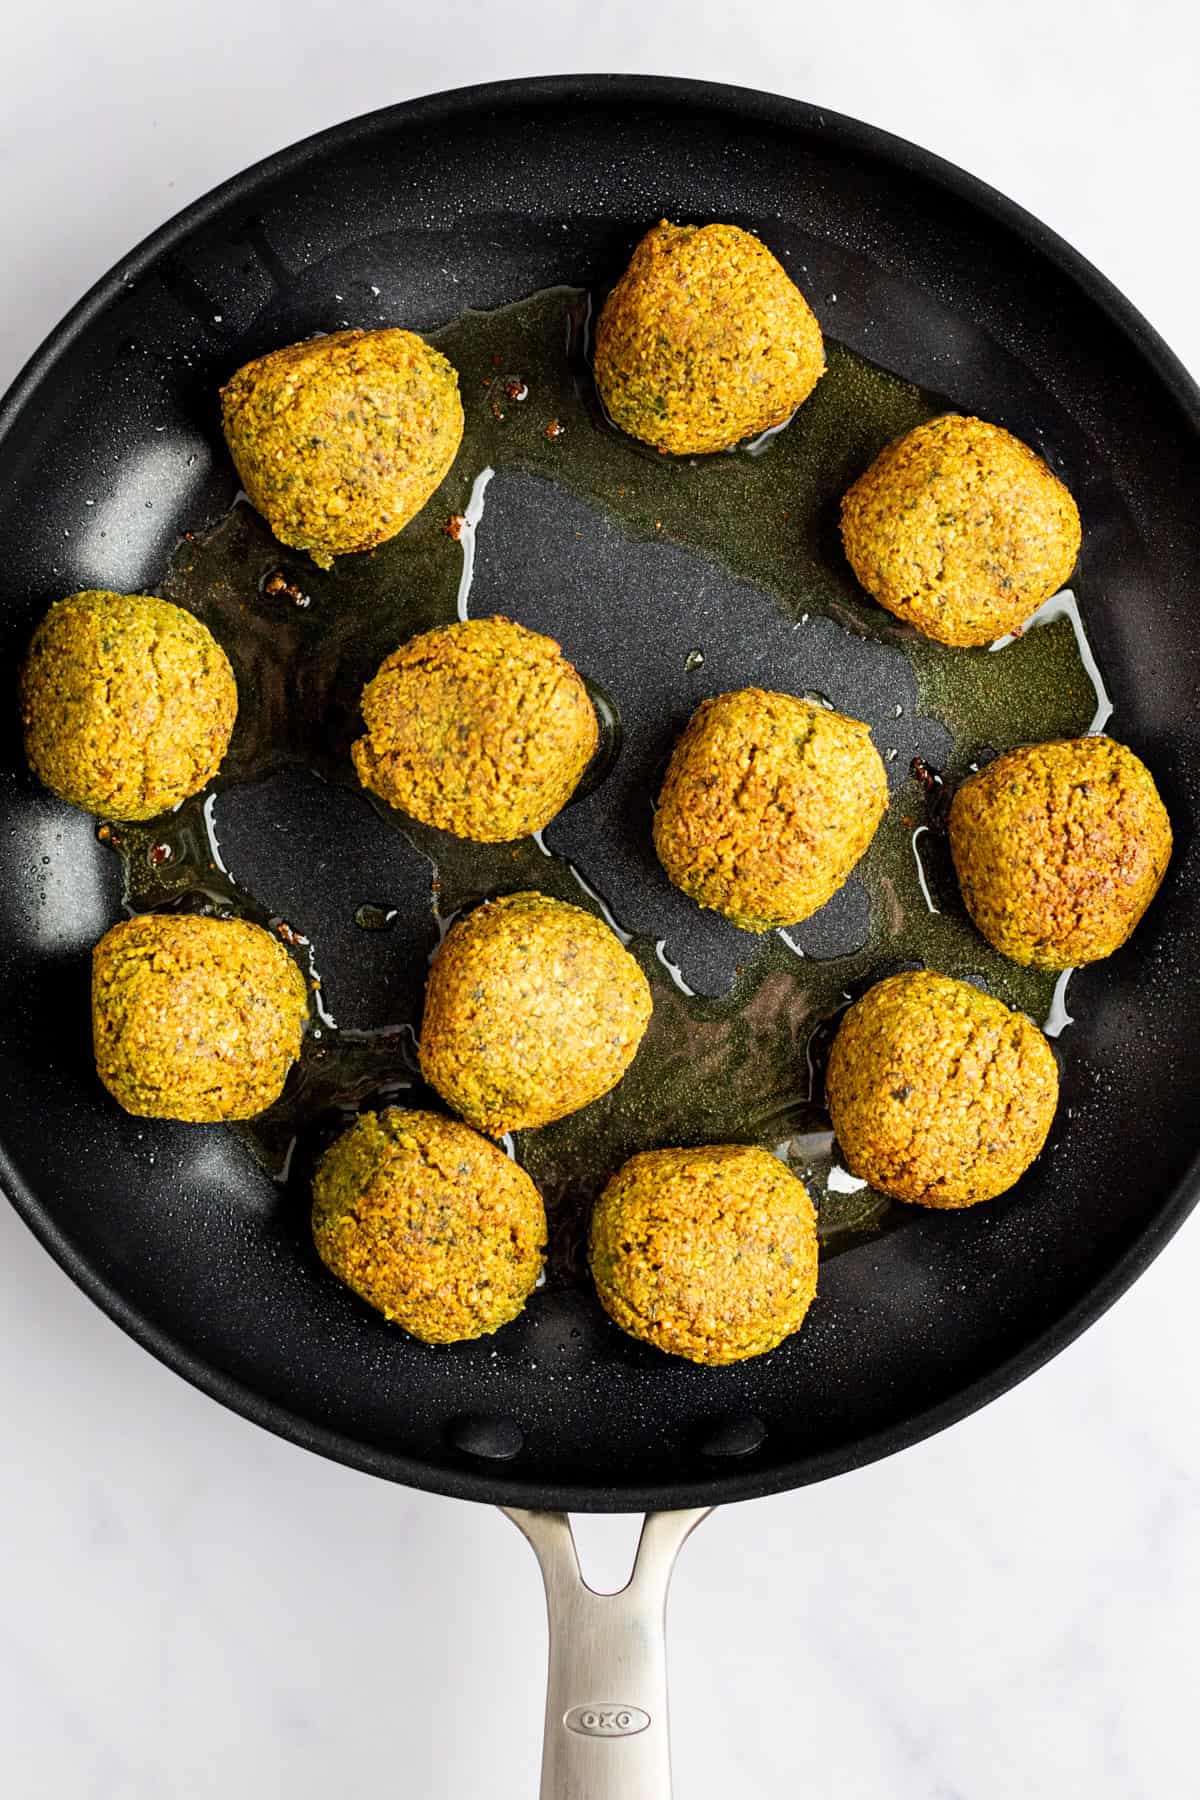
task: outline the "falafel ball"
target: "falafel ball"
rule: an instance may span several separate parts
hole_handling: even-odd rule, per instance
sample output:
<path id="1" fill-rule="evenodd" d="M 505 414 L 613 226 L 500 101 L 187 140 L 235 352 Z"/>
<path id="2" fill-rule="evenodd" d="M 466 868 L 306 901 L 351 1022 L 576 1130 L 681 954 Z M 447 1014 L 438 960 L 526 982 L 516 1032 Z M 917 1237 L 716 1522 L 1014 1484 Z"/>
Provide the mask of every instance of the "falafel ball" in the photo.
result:
<path id="1" fill-rule="evenodd" d="M 961 1208 L 995 1197 L 1013 1186 L 1040 1152 L 1052 1124 L 1058 1097 L 1058 1069 L 1046 1038 L 1028 1018 L 967 983 L 928 971 L 902 973 L 875 984 L 845 1015 L 831 1049 L 825 1092 L 836 1138 L 849 1170 L 883 1194 L 932 1208 Z"/>
<path id="2" fill-rule="evenodd" d="M 100 1080 L 124 1110 L 137 1116 L 204 1122 L 253 1118 L 274 1103 L 299 1052 L 308 1010 L 305 977 L 277 939 L 261 927 L 241 920 L 182 914 L 144 914 L 118 923 L 94 946 L 92 970 L 92 1003 L 95 1058 Z"/>
<path id="3" fill-rule="evenodd" d="M 823 906 L 842 885 L 867 848 L 887 806 L 886 770 L 865 724 L 791 695 L 746 688 L 703 701 L 675 746 L 659 798 L 653 829 L 654 846 L 669 878 L 701 906 L 719 911 L 744 930 L 762 931 L 802 921 Z"/>
<path id="4" fill-rule="evenodd" d="M 519 1315 L 542 1270 L 548 1230 L 541 1198 L 529 1175 L 495 1146 L 460 1123 L 426 1112 L 389 1108 L 378 1114 L 366 1112 L 324 1152 L 313 1182 L 312 1230 L 316 1248 L 327 1269 L 361 1298 L 412 1335 L 429 1344 L 451 1343 L 492 1333 Z"/>
<path id="5" fill-rule="evenodd" d="M 456 370 L 440 352 L 410 331 L 392 328 L 373 331 L 345 330 L 286 346 L 242 366 L 221 390 L 224 435 L 245 492 L 282 543 L 308 552 L 319 567 L 328 568 L 336 555 L 370 549 L 396 536 L 423 508 L 450 469 L 462 440 L 463 416 Z"/>
<path id="6" fill-rule="evenodd" d="M 1001 755 L 963 783 L 952 801 L 949 825 L 951 850 L 965 905 L 978 930 L 998 951 L 1018 963 L 1057 971 L 1107 957 L 1125 943 L 1150 904 L 1166 871 L 1173 845 L 1170 821 L 1149 770 L 1131 750 L 1107 737 L 1096 735 L 1018 747 Z"/>
<path id="7" fill-rule="evenodd" d="M 413 638 L 389 656 L 363 691 L 361 706 L 367 729 L 351 750 L 361 784 L 419 821 L 475 842 L 506 842 L 545 827 L 569 800 L 596 748 L 599 735 L 595 712 L 583 681 L 554 640 L 496 616 L 442 626 Z"/>
<path id="8" fill-rule="evenodd" d="M 87 589 L 52 604 L 35 631 L 20 676 L 20 707 L 28 761 L 35 774 L 60 797 L 83 809 L 118 821 L 153 819 L 205 787 L 218 770 L 229 744 L 237 713 L 238 693 L 227 656 L 205 626 L 186 610 L 156 597 Z"/>
<path id="9" fill-rule="evenodd" d="M 594 372 L 599 394 L 613 422 L 629 434 L 661 450 L 687 455 L 723 451 L 786 421 L 807 398 L 826 369 L 822 334 L 806 299 L 771 252 L 753 234 L 732 225 L 676 226 L 664 220 L 645 235 L 605 303 L 596 330 Z"/>
<path id="10" fill-rule="evenodd" d="M 420 1044 L 420 1066 L 427 1082 L 471 1124 L 493 1136 L 545 1125 L 591 1104 L 618 1084 L 636 1054 L 652 1013 L 651 991 L 642 970 L 606 924 L 581 908 L 532 892 L 520 892 L 484 904 L 452 927 L 435 959 L 428 979 Z"/>
<path id="11" fill-rule="evenodd" d="M 1071 493 L 1032 449 L 1003 429 L 974 417 L 944 415 L 917 427 L 885 448 L 842 499 L 841 530 L 845 551 L 858 581 L 878 603 L 927 637 L 950 646 L 983 646 L 1020 627 L 1071 575 L 1081 546 L 1081 518 Z"/>
<path id="12" fill-rule="evenodd" d="M 663 1149 L 634 1155 L 607 1184 L 594 1210 L 590 1232 L 590 1266 L 602 1306 L 623 1330 L 663 1351 L 707 1365 L 729 1364 L 767 1352 L 799 1328 L 816 1292 L 818 1259 L 816 1214 L 804 1184 L 767 1150 L 744 1145 L 719 1145 L 693 1149 Z"/>

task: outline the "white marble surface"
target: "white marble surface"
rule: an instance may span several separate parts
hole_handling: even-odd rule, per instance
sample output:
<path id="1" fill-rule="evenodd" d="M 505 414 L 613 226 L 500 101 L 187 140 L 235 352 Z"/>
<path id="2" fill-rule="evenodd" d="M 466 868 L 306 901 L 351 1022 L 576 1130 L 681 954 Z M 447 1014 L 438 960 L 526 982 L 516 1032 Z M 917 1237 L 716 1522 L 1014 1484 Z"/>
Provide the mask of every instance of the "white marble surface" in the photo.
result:
<path id="1" fill-rule="evenodd" d="M 525 1800 L 535 1792 L 544 1640 L 539 1584 L 527 1548 L 498 1513 L 393 1489 L 316 1460 L 227 1414 L 153 1362 L 75 1292 L 7 1209 L 0 1209 L 0 1389 L 6 1441 L 0 1496 L 0 1790 L 8 1800 L 317 1800 L 360 1794 Z M 670 1612 L 679 1800 L 807 1794 L 849 1800 L 1188 1800 L 1200 1790 L 1194 1719 L 1200 1603 L 1200 1416 L 1196 1404 L 1200 1224 L 1192 1222 L 1133 1292 L 1041 1376 L 942 1438 L 839 1483 L 716 1515 L 686 1548 Z M 339 4 L 47 0 L 5 17 L 0 122 L 0 385 L 95 275 L 174 209 L 256 157 L 336 119 L 421 91 L 517 73 L 620 68 L 723 78 L 812 98 L 923 141 L 1031 207 L 1099 263 L 1200 370 L 1199 255 L 1193 219 L 1200 39 L 1191 0 L 1115 5 L 1016 0 L 1000 10 L 927 0 L 806 10 L 787 0 L 543 7 L 462 0 L 443 10 L 352 0 Z M 607 1520 L 586 1535 L 611 1566 L 630 1526 Z"/>

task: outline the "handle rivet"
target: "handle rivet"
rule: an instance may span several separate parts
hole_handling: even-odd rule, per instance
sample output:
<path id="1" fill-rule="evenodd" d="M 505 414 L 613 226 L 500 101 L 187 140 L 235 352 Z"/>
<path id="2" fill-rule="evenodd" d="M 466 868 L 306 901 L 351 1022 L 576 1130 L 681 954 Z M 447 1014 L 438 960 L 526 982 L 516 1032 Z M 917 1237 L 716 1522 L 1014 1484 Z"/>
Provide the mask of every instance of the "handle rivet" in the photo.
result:
<path id="1" fill-rule="evenodd" d="M 517 1456 L 524 1446 L 524 1432 L 514 1420 L 503 1415 L 469 1414 L 453 1418 L 446 1427 L 446 1439 L 455 1448 L 472 1456 L 494 1460 L 507 1460 Z"/>
<path id="2" fill-rule="evenodd" d="M 699 1439 L 698 1447 L 705 1456 L 721 1458 L 747 1455 L 761 1448 L 768 1434 L 764 1421 L 756 1415 L 750 1414 L 723 1415 L 709 1423 Z"/>

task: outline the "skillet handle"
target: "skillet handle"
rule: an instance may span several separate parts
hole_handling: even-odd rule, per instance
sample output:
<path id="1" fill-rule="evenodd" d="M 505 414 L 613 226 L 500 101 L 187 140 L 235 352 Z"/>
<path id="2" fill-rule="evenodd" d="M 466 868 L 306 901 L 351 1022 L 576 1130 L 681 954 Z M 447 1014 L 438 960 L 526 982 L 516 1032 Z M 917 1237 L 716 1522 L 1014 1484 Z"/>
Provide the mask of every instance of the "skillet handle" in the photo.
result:
<path id="1" fill-rule="evenodd" d="M 544 1577 L 550 1633 L 549 1668 L 540 1800 L 671 1800 L 665 1648 L 665 1605 L 671 1574 L 679 1548 L 710 1509 L 649 1514 L 645 1519 L 632 1574 L 626 1587 L 616 1594 L 598 1594 L 583 1581 L 568 1514 L 504 1509 L 533 1547 Z"/>

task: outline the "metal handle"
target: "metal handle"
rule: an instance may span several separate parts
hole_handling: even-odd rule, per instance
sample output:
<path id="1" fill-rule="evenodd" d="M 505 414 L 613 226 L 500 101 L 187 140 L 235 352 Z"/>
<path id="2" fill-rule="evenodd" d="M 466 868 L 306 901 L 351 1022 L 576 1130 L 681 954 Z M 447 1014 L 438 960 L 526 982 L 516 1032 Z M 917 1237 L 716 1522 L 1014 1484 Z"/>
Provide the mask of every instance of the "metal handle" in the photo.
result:
<path id="1" fill-rule="evenodd" d="M 671 1800 L 665 1648 L 665 1605 L 672 1569 L 681 1545 L 710 1509 L 649 1514 L 645 1520 L 630 1581 L 618 1594 L 598 1594 L 583 1581 L 568 1514 L 504 1509 L 533 1547 L 544 1577 L 550 1633 L 549 1668 L 540 1800 Z"/>

